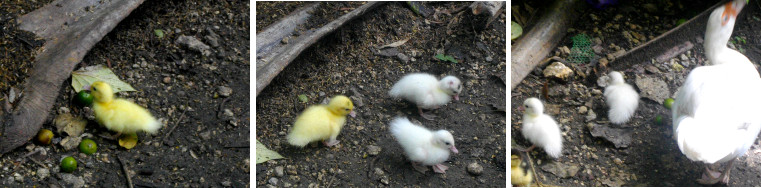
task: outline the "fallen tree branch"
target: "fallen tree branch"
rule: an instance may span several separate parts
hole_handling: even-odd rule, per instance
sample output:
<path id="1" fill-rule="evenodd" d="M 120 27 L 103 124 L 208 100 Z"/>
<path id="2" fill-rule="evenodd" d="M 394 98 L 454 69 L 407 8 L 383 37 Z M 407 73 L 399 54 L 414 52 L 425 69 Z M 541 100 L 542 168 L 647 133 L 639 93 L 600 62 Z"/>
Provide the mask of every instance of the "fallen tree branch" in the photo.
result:
<path id="1" fill-rule="evenodd" d="M 532 28 L 532 29 L 521 38 L 512 46 L 511 53 L 511 90 L 517 86 L 554 48 L 560 40 L 564 37 L 567 32 L 567 28 L 573 24 L 586 7 L 583 1 L 579 0 L 558 0 L 552 5 Z"/>
<path id="2" fill-rule="evenodd" d="M 271 51 L 257 51 L 256 76 L 256 96 L 293 60 L 304 50 L 316 42 L 324 36 L 334 31 L 349 21 L 359 17 L 359 16 L 386 2 L 370 2 L 361 6 L 318 29 L 313 32 L 299 36 L 298 38 L 290 39 L 287 45 L 276 47 L 260 46 L 257 42 L 257 49 L 262 48 L 272 48 Z M 274 36 L 263 35 L 265 31 L 257 35 L 257 40 L 279 41 L 276 44 L 280 44 L 279 40 L 269 39 Z"/>

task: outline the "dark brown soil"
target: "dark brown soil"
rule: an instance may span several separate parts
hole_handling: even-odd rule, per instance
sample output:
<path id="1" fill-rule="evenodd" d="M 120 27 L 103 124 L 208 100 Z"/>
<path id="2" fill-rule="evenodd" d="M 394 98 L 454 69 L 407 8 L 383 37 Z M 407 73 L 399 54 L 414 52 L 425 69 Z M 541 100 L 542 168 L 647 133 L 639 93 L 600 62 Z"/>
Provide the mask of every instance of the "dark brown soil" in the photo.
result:
<path id="1" fill-rule="evenodd" d="M 596 80 L 603 72 L 596 73 L 587 78 L 576 76 L 566 82 L 545 79 L 541 72 L 544 67 L 538 67 L 511 92 L 511 103 L 514 108 L 520 106 L 527 97 L 540 97 L 545 104 L 545 112 L 560 122 L 564 141 L 564 156 L 556 160 L 548 158 L 540 148 L 531 153 L 540 181 L 545 184 L 561 186 L 700 186 L 695 180 L 699 178 L 704 168 L 703 164 L 691 161 L 680 152 L 673 138 L 671 124 L 670 111 L 657 101 L 642 97 L 639 108 L 630 122 L 625 125 L 614 125 L 607 121 L 607 108 L 600 92 L 605 89 L 596 84 Z M 613 44 L 629 50 L 637 45 L 621 35 L 623 31 L 634 31 L 656 36 L 675 26 L 675 21 L 681 18 L 689 19 L 688 15 L 695 15 L 717 2 L 696 3 L 679 1 L 667 2 L 676 5 L 672 13 L 648 14 L 643 5 L 657 2 L 639 1 L 628 2 L 620 1 L 620 5 L 604 10 L 593 10 L 584 14 L 574 27 L 575 32 L 569 32 L 560 45 L 571 47 L 571 37 L 579 33 L 586 33 L 593 37 L 602 38 L 603 53 L 596 55 L 604 56 L 615 51 L 608 45 Z M 681 39 L 693 41 L 696 46 L 684 54 L 690 63 L 684 70 L 672 69 L 670 63 L 635 64 L 623 70 L 627 76 L 626 81 L 641 92 L 641 88 L 634 85 L 635 75 L 655 77 L 666 81 L 671 94 L 675 93 L 691 69 L 705 64 L 702 43 L 692 39 L 703 38 L 704 27 Z M 730 43 L 757 64 L 760 60 L 758 47 L 761 12 L 758 2 L 751 2 L 742 10 L 744 15 L 738 20 Z M 761 150 L 757 142 L 748 152 L 735 163 L 730 178 L 730 186 L 761 186 L 759 166 Z M 609 141 L 603 138 L 592 137 L 588 124 L 622 129 L 632 134 L 632 143 L 626 148 L 617 148 Z M 511 121 L 511 136 L 518 146 L 525 147 L 531 145 L 520 134 L 522 111 L 512 110 Z M 541 168 L 551 163 L 579 167 L 579 172 L 564 178 Z M 622 24 L 620 29 L 606 28 L 606 24 L 621 24 L 623 20 L 643 27 L 632 29 Z M 587 113 L 581 114 L 581 106 L 597 113 L 595 120 L 586 121 Z M 548 99 L 543 98 L 542 89 L 546 82 L 551 89 Z M 654 123 L 656 116 L 663 116 L 663 124 Z M 589 21 L 590 13 L 599 17 L 599 21 Z M 590 31 L 597 27 L 603 31 L 600 35 Z M 566 65 L 583 70 L 584 65 Z M 652 51 L 667 51 L 670 49 L 646 49 Z M 621 14 L 620 22 L 615 20 L 616 14 Z M 658 16 L 660 21 L 652 21 L 654 16 Z M 651 71 L 645 67 L 658 69 L 655 72 Z M 677 62 L 683 62 L 677 55 Z"/>
<path id="2" fill-rule="evenodd" d="M 137 134 L 140 140 L 135 148 L 129 150 L 119 147 L 116 141 L 103 138 L 97 135 L 112 133 L 90 120 L 84 132 L 96 135 L 92 138 L 98 145 L 98 151 L 93 155 L 84 155 L 75 150 L 65 151 L 57 141 L 66 136 L 57 134 L 53 146 L 40 146 L 30 143 L 3 156 L 0 171 L 0 184 L 11 187 L 48 185 L 52 186 L 71 187 L 67 180 L 69 173 L 60 172 L 59 161 L 66 156 L 74 156 L 78 162 L 78 169 L 70 174 L 83 180 L 87 187 L 126 187 L 127 181 L 118 158 L 122 159 L 129 170 L 128 174 L 135 185 L 145 187 L 218 187 L 222 186 L 249 187 L 250 104 L 249 100 L 250 76 L 250 34 L 249 1 L 147 1 L 136 9 L 90 51 L 78 67 L 109 64 L 114 73 L 137 90 L 136 92 L 122 92 L 118 96 L 132 100 L 145 107 L 165 124 L 157 135 Z M 67 107 L 75 116 L 84 117 L 83 109 L 73 104 L 71 98 L 75 95 L 69 80 L 65 81 L 44 128 L 56 131 L 51 120 Z M 212 32 L 219 35 L 219 47 L 212 47 L 212 55 L 205 56 L 177 45 L 174 40 L 181 35 L 193 36 L 209 45 L 209 40 L 205 39 Z M 39 1 L 27 6 L 27 1 L 14 1 L 13 4 L 0 3 L 0 16 L 6 26 L 5 20 L 10 20 L 45 4 Z M 0 45 L 7 44 L 12 47 L 29 46 L 21 41 L 25 35 L 11 27 L 10 37 L 0 38 Z M 30 156 L 41 162 L 44 167 L 25 159 L 20 162 L 21 157 L 37 147 L 47 151 Z M 34 53 L 23 53 L 12 57 L 18 62 L 32 63 Z M 234 92 L 228 97 L 219 96 L 219 86 L 229 87 Z M 11 86 L 19 87 L 23 75 L 16 77 Z M 165 34 L 164 38 L 158 38 L 153 32 L 161 28 Z M 40 173 L 46 168 L 50 175 L 44 178 Z M 7 88 L 1 87 L 0 93 L 7 94 Z M 16 7 L 31 7 L 20 11 Z M 24 69 L 14 68 L 9 71 L 20 71 Z M 4 60 L 0 67 L 8 65 Z"/>
<path id="3" fill-rule="evenodd" d="M 257 96 L 257 140 L 283 155 L 286 159 L 270 161 L 257 165 L 256 186 L 339 187 L 417 186 L 428 187 L 461 187 L 470 186 L 493 187 L 505 187 L 505 130 L 505 83 L 500 77 L 505 74 L 506 33 L 505 16 L 501 16 L 488 28 L 483 31 L 473 30 L 472 16 L 468 13 L 447 15 L 442 13 L 437 20 L 419 17 L 406 7 L 405 3 L 389 2 L 342 27 L 305 51 L 282 72 Z M 435 174 L 430 170 L 424 174 L 415 171 L 388 131 L 387 124 L 394 116 L 405 116 L 418 121 L 430 129 L 447 129 L 453 133 L 460 153 L 452 156 L 445 164 L 451 167 L 446 174 Z M 357 118 L 349 118 L 338 138 L 341 143 L 336 147 L 328 148 L 320 144 L 310 145 L 302 149 L 291 146 L 285 141 L 285 137 L 298 114 L 307 107 L 339 94 L 352 97 L 358 113 Z M 439 117 L 432 121 L 422 119 L 413 104 L 389 98 L 388 93 L 389 88 L 404 75 L 412 72 L 425 72 L 440 76 L 450 74 L 457 76 L 464 82 L 464 89 L 459 100 L 431 112 Z M 377 47 L 410 38 L 409 42 L 399 47 L 399 51 L 409 57 L 410 62 L 402 62 L 400 58 L 379 56 L 374 52 Z M 442 10 L 453 9 L 471 4 L 459 2 L 428 3 L 431 7 Z M 468 174 L 466 168 L 472 162 L 484 167 L 481 176 Z M 439 53 L 455 56 L 459 63 L 440 61 L 432 57 Z M 383 148 L 378 155 L 368 155 L 367 148 L 372 145 Z M 342 12 L 340 6 L 334 5 L 327 9 L 321 8 L 323 12 Z M 307 95 L 310 101 L 301 104 L 297 96 L 302 94 Z M 281 178 L 275 171 L 276 167 L 283 167 L 286 171 Z M 453 19 L 459 19 L 451 23 L 452 35 L 446 34 L 448 23 Z M 271 184 L 273 178 L 277 181 L 277 185 Z"/>

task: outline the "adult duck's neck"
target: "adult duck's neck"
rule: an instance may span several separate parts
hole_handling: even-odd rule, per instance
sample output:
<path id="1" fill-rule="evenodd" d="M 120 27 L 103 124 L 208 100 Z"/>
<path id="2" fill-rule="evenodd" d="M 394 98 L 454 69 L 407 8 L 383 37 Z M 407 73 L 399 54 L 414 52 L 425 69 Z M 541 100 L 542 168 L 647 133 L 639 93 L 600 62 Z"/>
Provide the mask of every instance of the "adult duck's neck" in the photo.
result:
<path id="1" fill-rule="evenodd" d="M 706 34 L 705 39 L 704 45 L 704 49 L 706 57 L 709 61 L 709 63 L 714 65 L 722 63 L 720 57 L 727 54 L 727 52 L 731 50 L 727 47 L 727 43 L 731 35 L 731 30 L 728 32 L 722 32 L 717 30 L 715 31 L 708 30 Z"/>

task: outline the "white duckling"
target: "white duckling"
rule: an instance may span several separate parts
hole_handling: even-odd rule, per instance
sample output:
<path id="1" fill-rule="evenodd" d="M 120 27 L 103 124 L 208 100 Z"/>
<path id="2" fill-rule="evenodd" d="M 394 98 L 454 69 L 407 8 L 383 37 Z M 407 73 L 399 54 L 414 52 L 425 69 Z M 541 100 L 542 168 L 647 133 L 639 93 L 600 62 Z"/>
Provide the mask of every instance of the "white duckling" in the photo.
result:
<path id="1" fill-rule="evenodd" d="M 529 98 L 524 101 L 524 106 L 521 107 L 525 109 L 522 121 L 523 123 L 521 132 L 525 138 L 529 140 L 533 145 L 525 150 L 529 151 L 533 149 L 537 146 L 542 147 L 548 155 L 554 158 L 559 158 L 562 154 L 562 138 L 558 124 L 549 115 L 543 114 L 543 104 L 538 98 Z"/>
<path id="2" fill-rule="evenodd" d="M 449 168 L 442 164 L 449 158 L 450 152 L 458 153 L 452 134 L 445 130 L 431 131 L 419 125 L 412 124 L 406 117 L 396 117 L 389 123 L 390 127 L 390 132 L 403 148 L 409 160 L 413 162 L 413 167 L 417 170 L 424 173 L 428 168 L 418 165 L 433 166 L 435 173 L 444 173 Z"/>
<path id="3" fill-rule="evenodd" d="M 423 73 L 413 73 L 405 76 L 394 85 L 389 92 L 389 95 L 394 98 L 401 98 L 414 103 L 417 105 L 419 114 L 424 118 L 430 120 L 434 119 L 436 115 L 427 114 L 423 113 L 422 109 L 435 109 L 450 102 L 451 99 L 459 100 L 459 94 L 462 90 L 462 85 L 460 80 L 453 76 L 447 76 L 439 80 L 434 75 Z"/>
<path id="4" fill-rule="evenodd" d="M 729 174 L 735 159 L 745 154 L 754 142 L 761 129 L 761 97 L 761 78 L 752 63 L 742 54 L 725 46 L 731 35 L 738 12 L 745 6 L 745 0 L 736 0 L 714 10 L 710 16 L 707 25 L 704 47 L 707 58 L 712 65 L 698 67 L 691 71 L 681 89 L 676 95 L 672 109 L 673 131 L 680 151 L 692 161 L 698 161 L 707 164 L 706 171 L 698 182 L 704 184 L 714 184 L 720 181 L 728 185 L 729 180 Z M 722 173 L 707 168 L 713 164 L 720 164 L 729 162 Z"/>
<path id="5" fill-rule="evenodd" d="M 639 96 L 632 86 L 626 83 L 625 82 L 623 76 L 620 72 L 614 71 L 609 74 L 610 77 L 609 84 L 605 89 L 604 94 L 606 102 L 609 107 L 608 118 L 613 124 L 622 124 L 628 121 L 637 109 L 639 101 Z"/>

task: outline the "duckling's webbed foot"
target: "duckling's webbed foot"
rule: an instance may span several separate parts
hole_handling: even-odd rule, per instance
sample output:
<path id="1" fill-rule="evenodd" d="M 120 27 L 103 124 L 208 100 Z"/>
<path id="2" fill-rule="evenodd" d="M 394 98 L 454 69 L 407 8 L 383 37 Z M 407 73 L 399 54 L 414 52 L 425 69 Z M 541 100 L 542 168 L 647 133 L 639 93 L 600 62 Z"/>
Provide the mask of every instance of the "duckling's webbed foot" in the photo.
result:
<path id="1" fill-rule="evenodd" d="M 704 169 L 706 170 L 702 176 L 701 179 L 697 179 L 698 183 L 708 185 L 712 185 L 720 182 L 726 185 L 729 185 L 729 175 L 731 170 L 733 166 L 733 164 L 736 159 L 732 159 L 726 166 L 723 172 L 714 171 L 710 169 L 707 167 Z"/>
<path id="2" fill-rule="evenodd" d="M 433 166 L 434 172 L 439 173 L 443 173 L 441 174 L 445 173 L 445 172 L 448 168 L 448 167 L 442 164 L 437 164 Z"/>
<path id="3" fill-rule="evenodd" d="M 327 141 L 323 141 L 323 144 L 328 147 L 331 147 L 341 142 L 337 140 L 325 140 Z"/>
<path id="4" fill-rule="evenodd" d="M 421 108 L 417 108 L 419 109 L 419 112 L 420 116 L 424 118 L 425 119 L 430 120 L 434 120 L 436 117 L 436 115 L 424 113 Z"/>
<path id="5" fill-rule="evenodd" d="M 412 162 L 412 165 L 415 170 L 419 172 L 424 174 L 428 171 L 427 167 L 420 164 L 416 162 Z"/>

